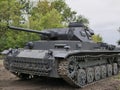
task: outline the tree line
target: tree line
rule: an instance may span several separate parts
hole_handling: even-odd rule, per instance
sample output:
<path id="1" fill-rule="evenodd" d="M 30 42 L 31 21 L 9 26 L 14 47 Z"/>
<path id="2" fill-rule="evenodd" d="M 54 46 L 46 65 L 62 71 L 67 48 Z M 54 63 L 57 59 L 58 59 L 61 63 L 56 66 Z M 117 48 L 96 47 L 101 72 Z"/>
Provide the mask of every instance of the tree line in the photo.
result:
<path id="1" fill-rule="evenodd" d="M 73 10 L 68 6 L 64 0 L 40 0 L 36 3 L 32 2 L 29 0 L 0 0 L 0 51 L 10 48 L 15 48 L 16 46 L 21 47 L 27 42 L 30 41 L 38 40 L 40 39 L 38 35 L 32 33 L 28 33 L 16 31 L 16 32 L 13 31 L 8 29 L 7 26 L 10 25 L 26 28 L 28 28 L 38 30 L 42 30 L 50 28 L 58 28 L 65 27 L 67 26 L 69 22 L 80 22 L 87 26 L 89 25 L 89 20 L 82 15 L 77 15 L 77 12 Z M 95 35 L 93 39 L 97 42 L 98 41 L 102 41 L 102 40 L 101 36 L 97 35 Z"/>

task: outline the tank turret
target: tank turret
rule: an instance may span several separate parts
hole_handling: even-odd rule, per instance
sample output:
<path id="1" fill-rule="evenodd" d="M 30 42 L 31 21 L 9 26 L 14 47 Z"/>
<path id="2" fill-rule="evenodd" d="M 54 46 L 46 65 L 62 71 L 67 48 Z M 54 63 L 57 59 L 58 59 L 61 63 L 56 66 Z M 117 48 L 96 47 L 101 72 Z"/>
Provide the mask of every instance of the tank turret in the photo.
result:
<path id="1" fill-rule="evenodd" d="M 41 31 L 29 29 L 21 28 L 20 27 L 8 26 L 8 28 L 13 30 L 22 31 L 34 33 L 40 34 L 42 40 L 75 40 L 84 42 L 88 41 L 87 42 L 91 41 L 91 36 L 94 34 L 93 31 L 88 28 L 82 24 L 80 23 L 70 23 L 68 26 L 68 28 L 62 28 L 50 29 Z"/>

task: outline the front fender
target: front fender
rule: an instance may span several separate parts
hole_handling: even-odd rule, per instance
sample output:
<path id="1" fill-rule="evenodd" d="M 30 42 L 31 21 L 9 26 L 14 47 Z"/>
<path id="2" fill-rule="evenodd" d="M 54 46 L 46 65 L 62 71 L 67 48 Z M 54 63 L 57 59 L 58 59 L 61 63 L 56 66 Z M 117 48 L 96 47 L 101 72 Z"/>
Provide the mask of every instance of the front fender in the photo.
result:
<path id="1" fill-rule="evenodd" d="M 76 54 L 81 52 L 77 50 L 73 50 L 75 51 L 58 51 L 54 52 L 54 57 L 57 58 L 63 58 L 64 59 L 73 54 Z"/>

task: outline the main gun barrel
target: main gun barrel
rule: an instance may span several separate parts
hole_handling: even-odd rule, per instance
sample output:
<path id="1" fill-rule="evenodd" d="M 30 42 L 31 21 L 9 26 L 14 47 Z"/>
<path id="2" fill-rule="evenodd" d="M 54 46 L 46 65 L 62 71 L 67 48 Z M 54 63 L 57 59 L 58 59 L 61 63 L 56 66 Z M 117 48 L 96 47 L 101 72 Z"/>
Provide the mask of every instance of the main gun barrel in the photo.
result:
<path id="1" fill-rule="evenodd" d="M 34 33 L 40 34 L 48 36 L 50 36 L 50 32 L 47 32 L 35 30 L 23 28 L 12 26 L 8 26 L 8 28 L 14 30 L 18 31 L 22 31 Z"/>

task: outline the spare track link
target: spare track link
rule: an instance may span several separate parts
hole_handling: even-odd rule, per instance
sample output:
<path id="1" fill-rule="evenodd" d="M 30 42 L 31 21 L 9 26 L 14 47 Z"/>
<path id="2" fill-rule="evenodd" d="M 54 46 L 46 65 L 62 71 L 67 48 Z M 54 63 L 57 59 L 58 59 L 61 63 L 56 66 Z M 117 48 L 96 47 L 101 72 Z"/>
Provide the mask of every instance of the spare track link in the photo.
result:
<path id="1" fill-rule="evenodd" d="M 63 59 L 62 61 L 61 59 L 58 67 L 58 72 L 59 74 L 66 82 L 75 87 L 81 87 L 81 88 L 92 84 L 99 81 L 103 79 L 98 80 L 98 81 L 94 81 L 91 83 L 87 83 L 86 85 L 82 86 L 80 86 L 78 82 L 72 79 L 68 74 L 68 69 L 69 61 L 67 59 Z M 111 57 L 116 56 L 114 57 L 118 56 L 119 57 L 117 54 L 109 55 L 105 55 L 101 54 L 103 55 L 91 56 L 92 55 L 81 56 L 82 60 L 84 58 L 89 58 L 87 57 L 93 58 L 97 58 L 102 56 L 103 57 Z"/>

